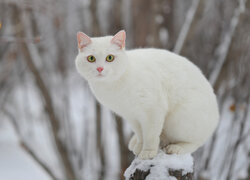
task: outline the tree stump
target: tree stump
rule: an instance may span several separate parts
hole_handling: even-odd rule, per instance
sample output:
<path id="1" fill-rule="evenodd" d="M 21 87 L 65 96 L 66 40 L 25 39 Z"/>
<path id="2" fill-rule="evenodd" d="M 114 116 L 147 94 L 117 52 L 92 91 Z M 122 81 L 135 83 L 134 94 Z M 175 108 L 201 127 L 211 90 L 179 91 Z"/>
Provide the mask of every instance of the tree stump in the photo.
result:
<path id="1" fill-rule="evenodd" d="M 150 160 L 141 160 L 137 158 L 134 160 L 124 174 L 126 180 L 146 180 L 144 179 L 151 180 L 173 180 L 174 177 L 178 180 L 193 180 L 193 159 L 191 155 L 190 154 L 182 155 L 170 155 L 163 153 L 165 152 L 160 152 L 154 159 Z"/>
<path id="2" fill-rule="evenodd" d="M 174 177 L 178 180 L 191 180 L 195 179 L 193 177 L 193 173 L 188 173 L 184 175 L 182 175 L 182 170 L 170 170 L 168 171 L 170 176 Z M 136 170 L 129 178 L 129 180 L 145 180 L 148 175 L 150 174 L 150 170 L 146 171 L 141 171 L 143 170 L 136 169 Z M 166 178 L 168 178 L 167 176 Z"/>

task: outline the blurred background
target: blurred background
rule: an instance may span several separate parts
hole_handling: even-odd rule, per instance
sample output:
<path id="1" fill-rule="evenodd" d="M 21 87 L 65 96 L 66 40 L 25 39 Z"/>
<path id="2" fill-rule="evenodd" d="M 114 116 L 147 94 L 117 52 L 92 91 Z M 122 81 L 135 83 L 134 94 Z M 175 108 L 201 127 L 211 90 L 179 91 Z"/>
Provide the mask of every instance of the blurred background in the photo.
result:
<path id="1" fill-rule="evenodd" d="M 124 28 L 127 33 L 127 49 L 142 47 L 154 47 L 163 48 L 185 56 L 200 67 L 213 86 L 217 95 L 221 114 L 220 122 L 216 132 L 206 145 L 194 153 L 195 161 L 195 177 L 200 180 L 237 180 L 250 179 L 250 34 L 250 0 L 75 0 L 0 0 L 0 180 L 48 180 L 52 179 L 63 180 L 116 180 L 123 179 L 123 173 L 135 156 L 128 151 L 127 145 L 132 132 L 125 121 L 111 113 L 108 109 L 99 105 L 89 90 L 87 82 L 77 74 L 74 63 L 77 52 L 76 31 L 82 31 L 91 36 L 101 36 L 113 34 Z"/>

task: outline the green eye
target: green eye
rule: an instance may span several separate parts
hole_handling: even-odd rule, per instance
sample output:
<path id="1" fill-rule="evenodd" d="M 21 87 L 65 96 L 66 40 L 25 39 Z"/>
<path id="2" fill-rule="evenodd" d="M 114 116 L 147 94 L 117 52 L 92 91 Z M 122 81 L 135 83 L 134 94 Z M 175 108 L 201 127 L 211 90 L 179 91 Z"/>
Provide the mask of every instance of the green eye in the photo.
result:
<path id="1" fill-rule="evenodd" d="M 107 63 L 108 62 L 112 62 L 115 58 L 114 55 L 108 55 L 106 58 Z"/>
<path id="2" fill-rule="evenodd" d="M 93 56 L 91 55 L 87 57 L 87 60 L 92 63 L 96 61 L 96 58 Z"/>

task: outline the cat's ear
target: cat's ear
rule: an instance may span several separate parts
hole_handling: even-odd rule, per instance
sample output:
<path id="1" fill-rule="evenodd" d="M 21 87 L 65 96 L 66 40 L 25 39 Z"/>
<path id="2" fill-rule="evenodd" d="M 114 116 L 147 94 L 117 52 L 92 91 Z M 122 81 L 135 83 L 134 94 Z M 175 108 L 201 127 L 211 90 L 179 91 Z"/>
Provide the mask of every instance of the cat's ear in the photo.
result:
<path id="1" fill-rule="evenodd" d="M 123 49 L 125 47 L 126 33 L 124 30 L 122 30 L 120 31 L 114 35 L 114 36 L 111 41 L 111 43 L 115 44 L 116 45 L 121 49 Z"/>
<path id="2" fill-rule="evenodd" d="M 91 38 L 84 33 L 82 32 L 78 32 L 77 34 L 78 48 L 81 52 L 85 47 L 91 43 Z"/>

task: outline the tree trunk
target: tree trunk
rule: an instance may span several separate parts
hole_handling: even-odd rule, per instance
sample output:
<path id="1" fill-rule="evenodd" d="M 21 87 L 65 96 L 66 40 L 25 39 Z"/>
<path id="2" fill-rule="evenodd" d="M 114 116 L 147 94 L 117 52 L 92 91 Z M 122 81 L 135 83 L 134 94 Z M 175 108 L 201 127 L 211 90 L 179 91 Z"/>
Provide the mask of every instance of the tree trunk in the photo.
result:
<path id="1" fill-rule="evenodd" d="M 178 180 L 193 180 L 194 178 L 193 173 L 188 173 L 184 175 L 182 175 L 183 171 L 184 170 L 169 170 L 168 172 L 171 176 L 176 178 Z M 146 179 L 146 178 L 150 173 L 150 168 L 148 171 L 144 171 L 137 169 L 136 170 L 130 177 L 129 180 L 142 180 Z M 168 180 L 167 176 L 166 179 L 167 180 Z"/>
<path id="2" fill-rule="evenodd" d="M 160 151 L 157 155 L 157 156 L 152 159 L 142 160 L 138 158 L 135 159 L 127 169 L 124 174 L 126 180 L 140 180 L 149 179 L 147 180 L 156 179 L 160 179 L 169 180 L 175 178 L 178 180 L 192 180 L 194 179 L 194 175 L 193 164 L 194 164 L 193 157 L 189 154 L 178 155 L 174 154 L 172 155 L 164 153 L 166 152 Z"/>
<path id="3" fill-rule="evenodd" d="M 116 120 L 116 126 L 119 142 L 120 154 L 120 158 L 121 178 L 119 179 L 123 179 L 123 174 L 133 159 L 133 154 L 128 149 L 123 130 L 123 125 L 122 118 L 116 115 L 114 115 Z"/>
<path id="4" fill-rule="evenodd" d="M 65 145 L 63 141 L 59 136 L 60 132 L 60 120 L 58 116 L 55 111 L 55 108 L 53 104 L 53 100 L 46 84 L 39 71 L 34 62 L 35 61 L 30 52 L 29 45 L 25 42 L 19 46 L 21 51 L 25 58 L 24 59 L 27 65 L 27 66 L 33 75 L 35 80 L 36 85 L 39 90 L 40 94 L 44 100 L 44 108 L 47 114 L 49 123 L 50 123 L 53 136 L 56 147 L 63 166 L 65 175 L 67 179 L 68 180 L 75 180 L 76 178 L 72 164 L 70 158 L 70 156 Z M 16 13 L 14 19 L 18 19 L 21 24 L 20 29 L 22 30 L 16 34 L 19 37 L 25 37 L 25 30 L 24 26 L 21 25 L 24 24 L 25 24 L 22 18 L 19 19 L 17 18 L 22 17 L 22 11 L 17 6 L 13 5 L 14 10 L 15 9 Z"/>

